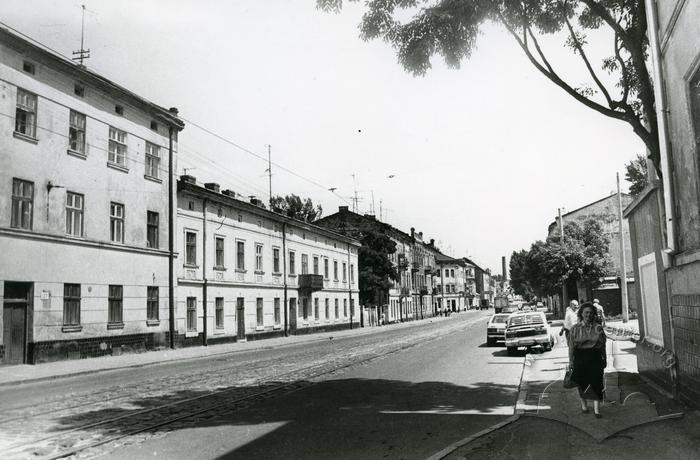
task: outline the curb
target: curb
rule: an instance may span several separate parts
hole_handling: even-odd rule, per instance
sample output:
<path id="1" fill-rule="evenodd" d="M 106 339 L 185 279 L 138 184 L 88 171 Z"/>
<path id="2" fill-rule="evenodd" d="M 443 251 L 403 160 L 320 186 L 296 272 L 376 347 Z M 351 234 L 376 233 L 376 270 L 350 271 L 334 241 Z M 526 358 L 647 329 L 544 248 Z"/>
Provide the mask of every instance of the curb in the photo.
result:
<path id="1" fill-rule="evenodd" d="M 454 443 L 444 449 L 429 457 L 427 460 L 441 460 L 459 448 L 464 446 L 479 438 L 489 434 L 510 424 L 520 419 L 521 415 L 514 415 L 507 418 L 507 419 L 492 426 Z"/>

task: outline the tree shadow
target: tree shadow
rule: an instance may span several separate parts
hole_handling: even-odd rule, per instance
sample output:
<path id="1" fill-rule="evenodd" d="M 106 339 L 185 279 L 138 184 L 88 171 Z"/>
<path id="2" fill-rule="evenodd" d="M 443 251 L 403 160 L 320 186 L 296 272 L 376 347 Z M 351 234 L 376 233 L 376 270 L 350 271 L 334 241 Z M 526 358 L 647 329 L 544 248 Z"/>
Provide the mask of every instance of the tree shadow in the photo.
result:
<path id="1" fill-rule="evenodd" d="M 94 436 L 127 434 L 139 429 L 152 434 L 170 431 L 169 438 L 179 431 L 206 428 L 226 434 L 221 444 L 226 452 L 213 455 L 222 458 L 269 458 L 282 456 L 292 458 L 325 458 L 352 453 L 348 458 L 369 457 L 425 457 L 435 452 L 433 444 L 443 447 L 464 437 L 466 432 L 477 431 L 512 415 L 518 389 L 517 385 L 504 385 L 491 382 L 481 382 L 466 386 L 434 381 L 416 383 L 397 380 L 349 378 L 327 380 L 319 382 L 300 381 L 293 384 L 293 391 L 275 393 L 275 383 L 263 386 L 233 386 L 226 389 L 226 396 L 215 399 L 222 407 L 160 427 L 148 428 L 157 421 L 164 421 L 193 410 L 206 408 L 209 402 L 206 391 L 188 390 L 131 400 L 120 407 L 107 408 L 56 418 L 54 432 L 73 430 L 87 431 Z M 242 397 L 262 391 L 273 390 L 271 394 L 258 396 L 252 401 L 239 401 Z M 199 397 L 203 397 L 180 406 L 173 403 Z M 157 408 L 174 404 L 142 415 L 145 409 Z M 104 420 L 117 418 L 109 423 L 94 425 Z M 201 457 L 211 457 L 204 452 Z"/>

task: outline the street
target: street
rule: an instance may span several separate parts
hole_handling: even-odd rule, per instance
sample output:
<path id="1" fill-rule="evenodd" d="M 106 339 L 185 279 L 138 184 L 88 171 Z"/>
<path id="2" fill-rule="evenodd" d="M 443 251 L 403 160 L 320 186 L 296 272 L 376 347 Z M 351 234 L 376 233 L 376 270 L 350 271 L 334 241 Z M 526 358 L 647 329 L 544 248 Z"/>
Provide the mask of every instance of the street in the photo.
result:
<path id="1" fill-rule="evenodd" d="M 301 458 L 425 458 L 453 443 L 513 415 L 522 370 L 524 356 L 508 357 L 503 347 L 485 347 L 485 325 L 489 312 L 469 311 L 451 317 L 385 327 L 343 337 L 173 363 L 111 371 L 0 389 L 0 434 L 4 458 L 51 457 L 74 453 L 79 459 L 109 454 L 110 458 L 229 458 L 244 456 L 251 458 L 291 457 Z"/>

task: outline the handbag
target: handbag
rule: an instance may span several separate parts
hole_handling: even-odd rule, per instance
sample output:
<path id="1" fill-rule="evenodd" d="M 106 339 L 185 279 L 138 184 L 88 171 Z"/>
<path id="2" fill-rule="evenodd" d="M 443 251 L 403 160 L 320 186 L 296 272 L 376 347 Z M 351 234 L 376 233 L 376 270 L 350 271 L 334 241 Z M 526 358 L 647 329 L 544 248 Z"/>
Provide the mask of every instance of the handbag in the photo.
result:
<path id="1" fill-rule="evenodd" d="M 563 384 L 564 388 L 569 389 L 577 387 L 577 383 L 573 380 L 572 376 L 573 374 L 573 369 L 569 367 L 568 367 L 565 374 Z"/>

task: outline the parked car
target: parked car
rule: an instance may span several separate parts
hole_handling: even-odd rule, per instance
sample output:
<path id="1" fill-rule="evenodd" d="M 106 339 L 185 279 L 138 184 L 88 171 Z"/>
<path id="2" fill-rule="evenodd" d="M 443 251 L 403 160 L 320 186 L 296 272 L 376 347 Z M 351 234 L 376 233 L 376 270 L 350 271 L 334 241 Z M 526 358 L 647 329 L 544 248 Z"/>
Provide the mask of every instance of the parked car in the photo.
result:
<path id="1" fill-rule="evenodd" d="M 554 338 L 544 312 L 517 312 L 510 315 L 506 323 L 505 336 L 505 344 L 509 354 L 514 354 L 519 347 L 524 347 L 541 346 L 546 350 L 551 350 L 554 344 Z"/>
<path id="2" fill-rule="evenodd" d="M 505 343 L 505 330 L 507 321 L 510 314 L 500 313 L 492 315 L 487 324 L 487 345 L 492 346 L 499 342 Z"/>

